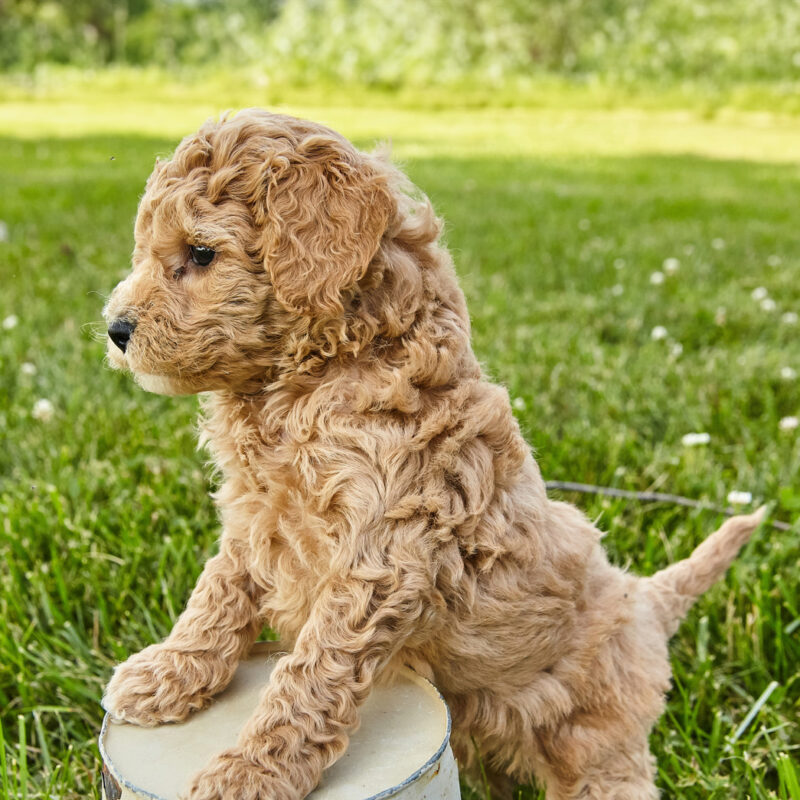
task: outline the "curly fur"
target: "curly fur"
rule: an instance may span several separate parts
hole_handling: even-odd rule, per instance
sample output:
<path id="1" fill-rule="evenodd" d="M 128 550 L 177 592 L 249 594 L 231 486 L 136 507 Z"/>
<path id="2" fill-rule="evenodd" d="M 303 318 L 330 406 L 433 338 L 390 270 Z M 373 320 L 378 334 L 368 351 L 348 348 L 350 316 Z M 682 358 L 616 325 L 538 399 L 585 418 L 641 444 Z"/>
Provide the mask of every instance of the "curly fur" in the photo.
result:
<path id="1" fill-rule="evenodd" d="M 252 109 L 204 127 L 183 141 L 170 161 L 157 164 L 139 206 L 132 274 L 112 294 L 105 316 L 137 323 L 125 354 L 109 344 L 111 364 L 128 369 L 145 388 L 170 393 L 205 392 L 203 436 L 223 477 L 216 499 L 223 524 L 219 555 L 209 561 L 170 637 L 117 667 L 104 701 L 116 716 L 145 726 L 183 718 L 223 688 L 265 623 L 277 630 L 288 647 L 236 747 L 222 754 L 193 780 L 190 799 L 297 800 L 313 789 L 323 770 L 342 754 L 372 685 L 406 662 L 434 680 L 450 704 L 454 720 L 453 743 L 462 767 L 471 768 L 478 753 L 501 783 L 537 776 L 551 798 L 656 798 L 647 738 L 669 684 L 667 640 L 697 595 L 719 578 L 761 517 L 732 518 L 688 560 L 645 580 L 609 565 L 594 526 L 572 505 L 548 500 L 539 471 L 511 413 L 507 392 L 485 378 L 471 349 L 467 309 L 431 205 L 384 156 L 361 153 L 336 133 L 313 123 Z M 217 254 L 210 267 L 197 267 L 188 257 L 191 244 L 213 247 Z"/>

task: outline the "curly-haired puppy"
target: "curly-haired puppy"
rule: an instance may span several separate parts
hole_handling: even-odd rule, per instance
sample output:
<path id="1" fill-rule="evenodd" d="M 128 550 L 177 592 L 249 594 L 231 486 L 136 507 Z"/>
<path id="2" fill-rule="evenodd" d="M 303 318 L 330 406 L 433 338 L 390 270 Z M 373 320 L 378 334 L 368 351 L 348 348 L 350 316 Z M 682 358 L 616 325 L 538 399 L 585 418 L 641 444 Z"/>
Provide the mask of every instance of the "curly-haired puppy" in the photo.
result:
<path id="1" fill-rule="evenodd" d="M 235 748 L 222 753 L 191 783 L 191 800 L 296 800 L 314 789 L 324 769 L 342 755 L 373 683 L 404 662 L 432 679 L 446 697 L 454 718 L 453 744 L 463 768 L 479 754 L 500 780 L 539 779 L 551 798 L 639 799 L 656 797 L 647 733 L 662 710 L 670 676 L 667 641 L 695 599 L 720 577 L 761 518 L 761 513 L 729 520 L 687 559 L 647 579 L 638 578 L 608 564 L 597 529 L 573 505 L 548 500 L 539 470 L 513 419 L 506 390 L 487 381 L 471 348 L 468 312 L 431 206 L 385 158 L 360 152 L 341 136 L 317 124 L 251 109 L 205 126 L 182 142 L 171 160 L 157 164 L 139 206 L 132 274 L 115 289 L 106 309 L 111 364 L 131 371 L 143 388 L 164 393 L 206 393 L 203 435 L 224 478 L 216 497 L 223 526 L 219 553 L 207 563 L 185 610 L 165 642 L 147 648 L 115 669 L 104 703 L 115 716 L 144 726 L 183 719 L 224 688 L 265 623 L 277 630 L 291 652 L 280 660 Z"/>

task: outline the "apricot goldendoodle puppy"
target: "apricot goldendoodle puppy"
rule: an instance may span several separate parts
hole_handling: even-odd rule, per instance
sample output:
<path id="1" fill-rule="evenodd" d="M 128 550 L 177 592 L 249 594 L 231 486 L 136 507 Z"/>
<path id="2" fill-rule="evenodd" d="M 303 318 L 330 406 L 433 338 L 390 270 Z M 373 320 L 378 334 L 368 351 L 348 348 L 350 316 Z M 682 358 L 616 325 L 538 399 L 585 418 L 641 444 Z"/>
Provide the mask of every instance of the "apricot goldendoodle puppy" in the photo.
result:
<path id="1" fill-rule="evenodd" d="M 513 418 L 506 391 L 485 378 L 471 348 L 467 309 L 431 206 L 383 156 L 360 153 L 342 137 L 321 125 L 252 109 L 204 127 L 181 143 L 171 161 L 157 163 L 138 210 L 132 274 L 114 290 L 105 312 L 109 325 L 109 359 L 149 390 L 174 394 L 206 392 L 203 435 L 224 478 L 216 497 L 223 525 L 219 553 L 207 563 L 188 604 L 169 637 L 117 666 L 103 702 L 116 717 L 146 726 L 183 719 L 224 688 L 265 623 L 279 632 L 287 648 L 235 748 L 222 753 L 192 781 L 191 800 L 296 800 L 314 789 L 323 770 L 342 755 L 372 684 L 404 662 L 430 678 L 443 692 L 453 712 L 453 745 L 463 767 L 480 755 L 501 780 L 539 779 L 551 798 L 655 798 L 648 733 L 661 711 L 670 676 L 667 641 L 696 597 L 720 577 L 762 515 L 732 518 L 685 560 L 645 580 L 610 565 L 599 543 L 601 534 L 573 505 L 548 500 L 539 470 Z"/>

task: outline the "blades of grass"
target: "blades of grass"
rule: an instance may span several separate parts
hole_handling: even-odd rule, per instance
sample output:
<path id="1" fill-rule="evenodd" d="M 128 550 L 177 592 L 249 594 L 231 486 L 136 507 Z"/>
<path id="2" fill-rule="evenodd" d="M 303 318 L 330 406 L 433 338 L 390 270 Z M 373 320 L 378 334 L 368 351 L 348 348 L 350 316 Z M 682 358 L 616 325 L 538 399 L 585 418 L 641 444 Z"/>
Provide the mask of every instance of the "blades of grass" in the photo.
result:
<path id="1" fill-rule="evenodd" d="M 33 710 L 33 719 L 45 770 L 45 775 L 48 776 L 52 773 L 52 763 L 46 738 L 43 725 L 42 725 L 40 712 L 37 710 Z"/>
<path id="2" fill-rule="evenodd" d="M 698 663 L 703 664 L 707 661 L 708 657 L 709 625 L 709 620 L 707 614 L 700 618 L 698 626 L 696 651 Z"/>
<path id="3" fill-rule="evenodd" d="M 76 776 L 72 768 L 72 760 L 74 755 L 74 751 L 71 744 L 67 749 L 64 759 L 59 765 L 58 763 L 49 778 L 47 786 L 48 795 L 51 797 L 61 797 L 65 795 L 70 791 L 74 792 L 76 785 Z"/>
<path id="4" fill-rule="evenodd" d="M 718 752 L 722 735 L 722 722 L 721 717 L 717 712 L 713 718 L 712 727 L 708 744 L 708 749 L 709 755 L 713 757 Z"/>
<path id="5" fill-rule="evenodd" d="M 63 795 L 63 792 L 58 793 L 56 789 L 60 782 L 62 785 L 66 785 L 66 779 L 62 781 L 62 775 L 64 771 L 62 764 L 57 764 L 51 773 L 49 774 L 47 784 L 47 794 L 51 797 L 58 797 Z"/>
<path id="6" fill-rule="evenodd" d="M 491 790 L 482 755 L 474 738 L 472 738 L 472 744 L 479 762 L 482 785 L 485 800 L 491 800 Z"/>
<path id="7" fill-rule="evenodd" d="M 745 718 L 732 735 L 726 747 L 726 751 L 730 751 L 732 747 L 744 732 L 765 704 L 773 692 L 780 684 L 776 681 L 772 681 L 762 693 L 753 705 Z"/>
<path id="8" fill-rule="evenodd" d="M 2 722 L 0 719 L 0 774 L 2 778 L 3 797 L 11 797 L 9 784 L 5 741 Z"/>
<path id="9" fill-rule="evenodd" d="M 670 791 L 671 796 L 678 796 L 678 791 L 674 781 L 668 770 L 664 769 L 659 766 L 658 770 L 660 778 Z"/>
<path id="10" fill-rule="evenodd" d="M 800 626 L 800 616 L 785 626 L 784 631 L 785 634 L 790 635 L 794 633 Z"/>
<path id="11" fill-rule="evenodd" d="M 23 715 L 18 715 L 19 769 L 19 787 L 22 800 L 27 800 L 28 792 L 28 774 L 27 753 L 26 730 L 25 719 Z"/>
<path id="12" fill-rule="evenodd" d="M 800 779 L 793 763 L 788 754 L 783 753 L 778 756 L 776 764 L 780 782 L 781 800 L 800 800 Z"/>

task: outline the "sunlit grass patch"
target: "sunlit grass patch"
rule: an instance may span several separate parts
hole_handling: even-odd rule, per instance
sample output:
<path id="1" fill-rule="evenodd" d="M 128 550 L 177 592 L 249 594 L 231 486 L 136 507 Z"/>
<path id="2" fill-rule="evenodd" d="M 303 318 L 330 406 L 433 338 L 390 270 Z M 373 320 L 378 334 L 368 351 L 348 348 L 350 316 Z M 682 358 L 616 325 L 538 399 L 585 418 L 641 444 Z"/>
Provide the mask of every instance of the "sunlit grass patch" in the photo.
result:
<path id="1" fill-rule="evenodd" d="M 800 513 L 800 436 L 790 420 L 800 415 L 800 344 L 795 316 L 800 311 L 797 134 L 792 122 L 766 127 L 753 120 L 712 121 L 676 114 L 548 110 L 429 111 L 316 107 L 305 110 L 371 147 L 375 139 L 392 139 L 394 151 L 446 220 L 446 233 L 471 309 L 476 350 L 489 373 L 505 384 L 546 477 L 675 492 L 724 504 L 730 491 L 750 492 L 754 504 L 772 500 L 776 516 L 789 521 Z M 102 715 L 97 701 L 114 662 L 167 633 L 218 533 L 202 456 L 195 451 L 195 399 L 151 396 L 103 366 L 103 344 L 92 334 L 106 294 L 128 268 L 137 199 L 157 154 L 169 154 L 179 137 L 226 103 L 216 96 L 189 106 L 120 101 L 121 116 L 87 95 L 56 106 L 31 102 L 0 108 L 0 222 L 0 564 L 0 703 L 5 763 L 2 788 L 8 796 L 97 797 L 96 735 Z M 800 533 L 763 531 L 692 613 L 673 643 L 675 689 L 653 739 L 664 796 L 691 798 L 796 798 L 800 635 Z M 575 498 L 608 532 L 605 543 L 614 561 L 646 574 L 687 554 L 718 522 L 713 515 L 583 497 Z M 737 732 L 773 681 L 777 685 L 736 737 Z M 687 446 L 688 434 L 706 434 Z"/>

